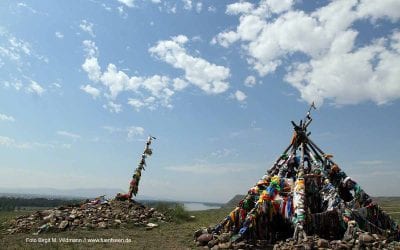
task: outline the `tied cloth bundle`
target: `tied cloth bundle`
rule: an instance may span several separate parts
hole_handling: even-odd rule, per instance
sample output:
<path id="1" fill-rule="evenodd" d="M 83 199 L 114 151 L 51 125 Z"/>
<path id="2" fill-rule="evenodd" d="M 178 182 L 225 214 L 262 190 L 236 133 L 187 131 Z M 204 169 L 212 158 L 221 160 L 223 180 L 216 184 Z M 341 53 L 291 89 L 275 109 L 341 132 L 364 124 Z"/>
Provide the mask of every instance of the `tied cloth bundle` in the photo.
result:
<path id="1" fill-rule="evenodd" d="M 138 189 L 139 184 L 141 176 L 141 171 L 146 169 L 143 168 L 146 166 L 146 160 L 145 162 L 146 157 L 151 156 L 152 154 L 152 150 L 150 147 L 153 138 L 154 139 L 156 138 L 149 136 L 147 142 L 146 140 L 146 145 L 140 161 L 137 168 L 136 168 L 135 172 L 132 177 L 130 184 L 129 193 L 131 198 L 132 197 L 132 193 L 135 197 L 137 195 Z"/>
<path id="2" fill-rule="evenodd" d="M 131 199 L 133 195 L 136 196 L 138 192 L 138 187 L 140 182 L 142 169 L 143 170 L 145 170 L 146 162 L 146 158 L 152 155 L 152 150 L 150 147 L 151 144 L 153 139 L 157 139 L 155 137 L 149 136 L 146 142 L 146 144 L 139 163 L 132 177 L 130 184 L 128 193 L 124 194 L 118 193 L 116 197 L 116 199 L 123 200 L 127 200 Z"/>

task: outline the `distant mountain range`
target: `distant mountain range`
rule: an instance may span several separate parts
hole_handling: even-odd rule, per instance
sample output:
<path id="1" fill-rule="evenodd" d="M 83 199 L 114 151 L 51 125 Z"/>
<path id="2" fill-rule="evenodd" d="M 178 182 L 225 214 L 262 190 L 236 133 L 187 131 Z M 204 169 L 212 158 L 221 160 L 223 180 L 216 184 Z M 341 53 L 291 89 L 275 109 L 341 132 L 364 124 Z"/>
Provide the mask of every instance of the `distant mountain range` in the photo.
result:
<path id="1" fill-rule="evenodd" d="M 239 202 L 245 198 L 245 195 L 238 194 L 236 195 L 225 204 L 224 203 L 223 207 L 228 208 L 233 208 L 237 206 Z"/>
<path id="2" fill-rule="evenodd" d="M 124 190 L 111 188 L 87 188 L 67 189 L 45 188 L 0 188 L 0 196 L 4 196 L 21 197 L 27 198 L 31 197 L 34 198 L 38 197 L 49 198 L 62 198 L 66 199 L 85 198 L 92 198 L 97 197 L 104 194 L 108 198 L 114 197 L 119 192 L 124 192 Z"/>
<path id="3" fill-rule="evenodd" d="M 0 197 L 9 197 L 32 198 L 58 198 L 66 200 L 75 199 L 91 199 L 103 195 L 105 195 L 107 199 L 114 198 L 116 194 L 120 192 L 123 193 L 127 191 L 125 190 L 114 188 L 84 188 L 68 189 L 46 188 L 0 188 Z M 153 200 L 157 201 L 161 200 L 160 198 L 149 196 L 139 194 L 135 199 L 140 200 Z M 171 201 L 173 200 L 163 198 L 162 201 Z"/>

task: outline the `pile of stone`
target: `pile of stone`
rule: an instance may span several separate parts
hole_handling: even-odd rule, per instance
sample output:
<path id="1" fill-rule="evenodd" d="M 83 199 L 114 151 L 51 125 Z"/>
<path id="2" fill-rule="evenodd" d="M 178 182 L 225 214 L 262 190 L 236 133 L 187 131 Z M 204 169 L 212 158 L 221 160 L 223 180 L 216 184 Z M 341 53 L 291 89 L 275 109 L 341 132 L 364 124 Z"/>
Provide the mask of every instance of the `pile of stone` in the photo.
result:
<path id="1" fill-rule="evenodd" d="M 194 233 L 194 238 L 195 242 L 198 247 L 203 246 L 203 247 L 215 250 L 222 249 L 250 249 L 254 247 L 254 245 L 248 244 L 246 240 L 241 241 L 239 242 L 235 242 L 231 240 L 232 236 L 232 233 L 223 233 L 219 235 L 215 234 L 212 233 L 212 228 L 205 228 L 205 227 L 198 230 Z"/>
<path id="2" fill-rule="evenodd" d="M 157 211 L 153 208 L 149 208 L 133 200 L 125 201 L 97 199 L 80 204 L 64 206 L 52 209 L 37 211 L 33 214 L 21 216 L 14 219 L 9 222 L 7 231 L 9 234 L 20 233 L 25 233 L 32 232 L 36 234 L 49 231 L 56 232 L 79 229 L 96 229 L 115 228 L 122 227 L 126 225 L 143 226 L 149 229 L 159 226 L 155 222 L 162 222 L 166 221 L 166 217 L 161 213 Z"/>
<path id="3" fill-rule="evenodd" d="M 284 241 L 280 241 L 273 244 L 265 240 L 257 240 L 254 242 L 249 242 L 245 239 L 239 240 L 235 240 L 232 233 L 213 234 L 211 228 L 203 228 L 196 231 L 194 236 L 197 246 L 214 250 L 223 249 L 269 249 L 280 250 L 303 249 L 330 249 L 334 250 L 339 249 L 343 250 L 352 249 L 400 249 L 400 242 L 396 241 L 390 241 L 383 237 L 376 234 L 371 234 L 367 232 L 362 233 L 353 238 L 329 241 L 319 237 L 317 235 L 309 236 L 301 242 L 297 242 L 290 238 Z"/>
<path id="4" fill-rule="evenodd" d="M 288 238 L 286 241 L 277 242 L 274 246 L 274 250 L 302 249 L 332 249 L 334 250 L 339 249 L 343 250 L 352 249 L 400 249 L 400 242 L 396 241 L 389 241 L 385 238 L 376 234 L 371 234 L 366 232 L 359 235 L 351 239 L 345 240 L 335 240 L 329 241 L 325 239 L 320 238 L 316 236 L 311 236 L 307 237 L 307 239 L 300 243 L 294 241 Z"/>

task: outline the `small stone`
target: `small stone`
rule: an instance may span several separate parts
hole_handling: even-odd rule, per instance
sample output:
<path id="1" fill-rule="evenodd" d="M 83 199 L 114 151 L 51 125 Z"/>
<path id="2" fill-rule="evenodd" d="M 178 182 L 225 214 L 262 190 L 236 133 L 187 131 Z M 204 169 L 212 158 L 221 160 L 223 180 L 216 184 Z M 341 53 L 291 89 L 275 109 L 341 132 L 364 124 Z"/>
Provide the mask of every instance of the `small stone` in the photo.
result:
<path id="1" fill-rule="evenodd" d="M 229 241 L 231 236 L 229 233 L 222 233 L 218 238 L 218 239 L 220 243 L 224 243 Z"/>
<path id="2" fill-rule="evenodd" d="M 376 234 L 372 234 L 372 238 L 373 236 L 375 240 L 380 240 L 379 236 Z"/>
<path id="3" fill-rule="evenodd" d="M 203 245 L 205 245 L 214 238 L 213 237 L 211 234 L 205 233 L 207 234 L 203 234 L 198 237 L 197 240 L 199 242 Z"/>
<path id="4" fill-rule="evenodd" d="M 329 242 L 327 240 L 323 239 L 319 239 L 317 242 L 317 246 L 320 248 L 328 248 L 329 246 Z"/>
<path id="5" fill-rule="evenodd" d="M 219 250 L 220 249 L 219 245 L 216 245 L 212 247 L 211 250 Z"/>
<path id="6" fill-rule="evenodd" d="M 367 243 L 371 243 L 375 240 L 374 239 L 371 235 L 364 233 L 365 234 L 360 234 L 358 238 L 360 245 L 363 245 Z"/>
<path id="7" fill-rule="evenodd" d="M 107 223 L 105 222 L 100 222 L 96 225 L 98 225 L 98 227 L 103 229 L 107 228 Z"/>
<path id="8" fill-rule="evenodd" d="M 218 244 L 218 240 L 216 239 L 212 239 L 214 240 L 210 240 L 207 245 L 209 247 L 207 248 L 211 248 L 215 245 Z"/>
<path id="9" fill-rule="evenodd" d="M 234 244 L 233 248 L 238 250 L 239 249 L 245 249 L 246 245 L 246 243 L 244 242 L 241 242 Z"/>
<path id="10" fill-rule="evenodd" d="M 158 224 L 153 223 L 149 223 L 145 225 L 147 226 L 145 227 L 153 228 L 158 227 Z"/>
<path id="11" fill-rule="evenodd" d="M 207 233 L 207 228 L 202 228 L 200 229 L 196 231 L 195 230 L 194 237 L 196 239 L 201 235 Z"/>
<path id="12" fill-rule="evenodd" d="M 68 226 L 69 222 L 65 220 L 61 222 L 58 227 L 60 229 L 64 229 Z"/>
<path id="13" fill-rule="evenodd" d="M 227 242 L 225 243 L 219 243 L 218 245 L 220 250 L 221 249 L 230 249 L 232 247 L 232 243 L 231 242 Z"/>

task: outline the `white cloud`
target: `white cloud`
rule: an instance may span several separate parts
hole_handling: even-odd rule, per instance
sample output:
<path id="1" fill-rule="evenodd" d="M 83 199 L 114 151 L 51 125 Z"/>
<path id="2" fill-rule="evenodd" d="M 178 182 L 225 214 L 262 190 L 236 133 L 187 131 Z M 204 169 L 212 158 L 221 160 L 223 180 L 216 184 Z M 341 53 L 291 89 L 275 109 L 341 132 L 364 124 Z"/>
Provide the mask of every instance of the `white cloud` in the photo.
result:
<path id="1" fill-rule="evenodd" d="M 236 3 L 235 3 L 227 5 L 226 14 L 233 15 L 241 14 L 244 13 L 248 13 L 253 10 L 254 7 L 253 4 L 252 4 L 248 2 L 238 2 Z"/>
<path id="2" fill-rule="evenodd" d="M 247 97 L 242 91 L 238 90 L 237 90 L 234 95 L 235 99 L 240 102 L 244 102 Z"/>
<path id="3" fill-rule="evenodd" d="M 128 134 L 127 132 L 127 138 L 130 139 L 131 139 L 137 136 L 138 135 L 143 135 L 144 131 L 145 131 L 144 128 L 141 127 L 131 126 L 132 127 L 128 127 L 127 130 Z"/>
<path id="4" fill-rule="evenodd" d="M 11 81 L 4 81 L 3 83 L 4 87 L 9 88 L 9 87 L 13 87 L 15 90 L 19 91 L 23 86 L 23 85 L 20 80 L 16 79 L 12 79 Z"/>
<path id="5" fill-rule="evenodd" d="M 230 46 L 231 44 L 235 42 L 240 38 L 238 34 L 236 32 L 232 31 L 227 31 L 229 32 L 224 32 L 219 34 L 211 40 L 211 44 L 214 44 L 218 43 L 222 46 L 226 48 Z"/>
<path id="6" fill-rule="evenodd" d="M 309 102 L 315 101 L 317 105 L 321 105 L 325 99 L 331 100 L 337 105 L 355 104 L 366 101 L 372 101 L 378 104 L 384 104 L 393 100 L 400 98 L 400 85 L 397 83 L 400 78 L 400 72 L 397 70 L 400 66 L 400 62 L 398 59 L 400 55 L 399 51 L 392 50 L 385 47 L 385 41 L 381 40 L 367 46 L 356 49 L 343 44 L 353 45 L 355 36 L 348 35 L 345 37 L 338 37 L 335 43 L 340 43 L 341 45 L 332 45 L 331 51 L 322 57 L 317 59 L 312 59 L 311 62 L 299 64 L 287 75 L 286 80 L 300 91 L 302 98 Z"/>
<path id="7" fill-rule="evenodd" d="M 15 121 L 14 117 L 5 115 L 6 114 L 1 114 L 0 112 L 0 121 L 13 122 Z"/>
<path id="8" fill-rule="evenodd" d="M 293 9 L 294 0 L 265 0 L 256 5 L 244 2 L 228 5 L 226 13 L 232 15 L 239 15 L 239 24 L 235 29 L 225 31 L 214 37 L 211 43 L 217 43 L 224 47 L 229 47 L 232 43 L 240 42 L 248 63 L 262 76 L 272 73 L 282 65 L 286 65 L 287 74 L 285 80 L 300 91 L 302 99 L 309 102 L 316 101 L 320 106 L 326 98 L 339 105 L 360 103 L 366 101 L 372 101 L 378 104 L 387 103 L 400 97 L 399 85 L 395 79 L 399 79 L 398 65 L 400 61 L 394 59 L 399 57 L 397 33 L 394 29 L 392 37 L 384 37 L 375 41 L 366 41 L 361 47 L 357 47 L 355 42 L 359 33 L 353 25 L 355 21 L 368 18 L 375 22 L 382 18 L 386 18 L 393 22 L 400 20 L 400 2 L 393 0 L 378 1 L 374 0 L 365 1 L 349 0 L 330 1 L 327 5 L 308 13 Z M 290 60 L 295 53 L 303 55 L 302 59 Z"/>
<path id="9" fill-rule="evenodd" d="M 31 84 L 27 87 L 26 88 L 27 91 L 31 93 L 33 93 L 39 96 L 41 96 L 45 91 L 45 89 L 35 81 L 31 80 Z"/>
<path id="10" fill-rule="evenodd" d="M 278 14 L 280 13 L 288 10 L 291 9 L 292 5 L 294 4 L 294 0 L 266 0 L 266 4 L 271 11 L 272 12 Z"/>
<path id="11" fill-rule="evenodd" d="M 100 95 L 100 90 L 96 88 L 91 86 L 92 85 L 86 84 L 88 85 L 82 86 L 81 85 L 80 89 L 89 94 L 95 99 Z"/>
<path id="12" fill-rule="evenodd" d="M 196 164 L 192 165 L 174 166 L 165 167 L 165 169 L 171 171 L 188 173 L 193 174 L 211 174 L 220 175 L 235 172 L 244 172 L 253 169 L 253 167 L 245 166 L 243 166 L 239 164 L 232 164 L 226 163 L 228 164 Z"/>
<path id="13" fill-rule="evenodd" d="M 139 100 L 140 99 L 129 98 L 128 100 L 128 104 L 135 108 L 138 111 L 143 107 L 146 105 L 143 101 Z"/>
<path id="14" fill-rule="evenodd" d="M 15 141 L 12 139 L 8 137 L 0 136 L 0 145 L 8 147 L 10 147 L 15 144 Z"/>
<path id="15" fill-rule="evenodd" d="M 174 90 L 180 91 L 186 88 L 189 84 L 188 82 L 180 78 L 176 78 L 173 80 L 173 84 Z"/>
<path id="16" fill-rule="evenodd" d="M 369 166 L 378 167 L 382 165 L 386 165 L 390 163 L 390 162 L 383 160 L 364 160 L 356 162 L 356 164 L 367 166 Z"/>
<path id="17" fill-rule="evenodd" d="M 393 22 L 399 19 L 400 17 L 400 2 L 396 0 L 362 0 L 357 8 L 357 10 L 358 16 L 362 18 L 371 17 L 373 21 L 380 18 L 388 18 Z"/>
<path id="18" fill-rule="evenodd" d="M 77 134 L 66 131 L 58 131 L 56 132 L 57 134 L 58 135 L 70 138 L 76 140 L 81 138 L 81 136 Z"/>
<path id="19" fill-rule="evenodd" d="M 0 136 L 0 146 L 2 146 L 10 148 L 24 149 L 43 148 L 51 148 L 60 147 L 63 145 L 47 143 L 31 142 L 19 142 L 12 138 L 4 136 Z"/>
<path id="20" fill-rule="evenodd" d="M 124 19 L 125 19 L 129 16 L 128 15 L 125 11 L 123 6 L 118 6 L 117 9 L 120 16 Z"/>
<path id="21" fill-rule="evenodd" d="M 244 85 L 248 87 L 252 87 L 256 85 L 256 78 L 253 76 L 250 76 L 246 77 L 246 78 L 244 82 Z"/>
<path id="22" fill-rule="evenodd" d="M 192 5 L 192 1 L 190 0 L 182 0 L 182 1 L 184 4 L 184 9 L 187 10 L 191 10 L 193 6 Z"/>
<path id="23" fill-rule="evenodd" d="M 210 12 L 211 12 L 215 13 L 217 10 L 215 6 L 211 5 L 206 9 Z"/>
<path id="24" fill-rule="evenodd" d="M 216 151 L 211 153 L 212 156 L 218 158 L 224 158 L 230 156 L 232 156 L 233 152 L 233 150 L 225 148 L 217 150 Z"/>
<path id="25" fill-rule="evenodd" d="M 58 31 L 56 31 L 55 34 L 56 37 L 60 39 L 63 39 L 64 38 L 64 34 Z"/>
<path id="26" fill-rule="evenodd" d="M 86 20 L 82 20 L 82 21 L 79 26 L 81 29 L 82 30 L 90 35 L 90 36 L 95 37 L 95 35 L 93 29 L 93 25 L 94 27 L 93 23 L 90 22 Z"/>
<path id="27" fill-rule="evenodd" d="M 121 133 L 126 134 L 126 138 L 127 140 L 131 140 L 136 137 L 138 136 L 142 136 L 143 135 L 145 130 L 143 127 L 137 126 L 130 126 L 125 128 L 121 128 L 112 126 L 103 126 L 102 128 L 106 130 L 110 133 L 114 134 L 115 133 Z"/>
<path id="28" fill-rule="evenodd" d="M 0 67 L 8 61 L 16 65 L 16 70 L 23 73 L 25 68 L 29 68 L 34 60 L 35 59 L 41 62 L 48 63 L 49 59 L 45 56 L 39 54 L 34 50 L 29 42 L 23 40 L 16 37 L 12 34 L 7 31 L 4 27 L 0 26 Z"/>
<path id="29" fill-rule="evenodd" d="M 37 10 L 36 10 L 30 6 L 25 3 L 21 2 L 17 4 L 17 7 L 21 8 L 25 8 L 33 13 L 33 14 L 37 14 L 38 13 Z"/>
<path id="30" fill-rule="evenodd" d="M 96 57 L 88 57 L 90 58 L 86 58 L 84 63 L 82 65 L 82 69 L 86 72 L 88 73 L 88 78 L 93 81 L 97 83 L 100 79 L 101 75 L 101 69 L 99 65 Z"/>
<path id="31" fill-rule="evenodd" d="M 103 105 L 103 109 L 104 108 L 108 110 L 112 113 L 120 113 L 122 110 L 122 105 L 120 104 L 118 104 L 112 101 L 108 101 L 108 103 Z"/>
<path id="32" fill-rule="evenodd" d="M 132 0 L 119 0 L 117 1 L 125 5 L 126 6 L 131 8 L 135 6 L 134 3 L 136 1 Z"/>
<path id="33" fill-rule="evenodd" d="M 217 94 L 225 92 L 229 87 L 227 80 L 230 76 L 230 72 L 229 68 L 213 64 L 202 58 L 190 56 L 183 46 L 188 40 L 187 36 L 180 35 L 175 37 L 170 40 L 159 41 L 156 46 L 150 48 L 149 51 L 152 55 L 172 65 L 173 67 L 184 70 L 186 80 L 209 94 Z"/>
<path id="34" fill-rule="evenodd" d="M 196 5 L 196 12 L 199 13 L 203 10 L 202 9 L 203 6 L 201 2 L 197 2 Z"/>
<path id="35" fill-rule="evenodd" d="M 98 47 L 96 46 L 95 42 L 94 42 L 90 40 L 85 40 L 82 42 L 84 49 L 85 53 L 86 51 L 86 56 L 90 58 L 91 57 L 97 57 L 99 53 L 98 51 Z"/>
<path id="36" fill-rule="evenodd" d="M 0 32 L 0 35 L 5 37 L 4 38 L 6 39 L 7 43 L 2 46 L 2 44 L 0 44 L 0 56 L 3 57 L 7 58 L 12 61 L 19 63 L 23 63 L 21 61 L 22 57 L 27 56 L 31 56 L 32 54 L 31 46 L 29 43 L 15 37 L 5 32 Z"/>
<path id="37" fill-rule="evenodd" d="M 96 83 L 100 83 L 105 86 L 107 91 L 105 95 L 109 101 L 103 107 L 112 112 L 118 113 L 122 111 L 122 104 L 116 104 L 115 101 L 122 92 L 129 92 L 134 94 L 138 97 L 129 97 L 127 103 L 139 111 L 141 107 L 146 107 L 150 109 L 154 109 L 158 106 L 162 106 L 171 108 L 170 100 L 174 93 L 171 89 L 172 81 L 167 76 L 154 75 L 149 77 L 133 76 L 129 76 L 124 72 L 118 69 L 116 65 L 110 63 L 105 71 L 102 71 L 97 58 L 98 54 L 98 49 L 93 41 L 85 40 L 83 43 L 86 56 L 84 63 L 82 64 L 82 68 L 88 75 L 89 79 Z M 87 85 L 80 88 L 93 96 L 99 96 L 100 90 L 90 85 Z"/>

